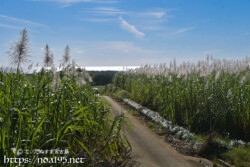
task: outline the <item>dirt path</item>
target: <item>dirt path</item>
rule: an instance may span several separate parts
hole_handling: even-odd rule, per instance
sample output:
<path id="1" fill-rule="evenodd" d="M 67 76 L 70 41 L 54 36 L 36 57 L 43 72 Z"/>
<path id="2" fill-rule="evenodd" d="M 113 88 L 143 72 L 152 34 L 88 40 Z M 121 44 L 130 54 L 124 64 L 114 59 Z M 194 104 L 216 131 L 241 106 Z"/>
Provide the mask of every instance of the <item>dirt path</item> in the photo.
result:
<path id="1" fill-rule="evenodd" d="M 188 156 L 185 156 L 179 153 L 171 147 L 171 145 L 165 142 L 163 137 L 161 137 L 152 132 L 143 121 L 135 117 L 130 114 L 126 114 L 133 123 L 133 128 L 128 132 L 126 132 L 126 135 L 129 140 L 133 150 L 132 153 L 137 158 L 137 162 L 139 162 L 141 167 L 204 167 L 201 162 L 206 161 L 199 158 L 192 157 Z M 128 113 L 122 105 L 111 98 L 107 96 L 103 96 L 107 102 L 111 106 L 111 110 L 113 114 L 117 114 L 121 112 Z"/>

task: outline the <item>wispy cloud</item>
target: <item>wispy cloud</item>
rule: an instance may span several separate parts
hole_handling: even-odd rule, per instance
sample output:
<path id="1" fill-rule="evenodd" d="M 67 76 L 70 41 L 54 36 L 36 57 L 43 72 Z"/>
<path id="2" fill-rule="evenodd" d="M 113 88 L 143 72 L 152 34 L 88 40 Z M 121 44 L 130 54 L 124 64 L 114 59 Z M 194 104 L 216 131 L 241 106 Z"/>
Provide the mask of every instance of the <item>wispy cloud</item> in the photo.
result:
<path id="1" fill-rule="evenodd" d="M 5 24 L 1 24 L 0 22 L 0 27 L 4 28 L 13 29 L 21 29 L 21 27 L 11 25 Z"/>
<path id="2" fill-rule="evenodd" d="M 85 19 L 81 19 L 84 21 L 92 22 L 96 23 L 100 23 L 111 22 L 118 21 L 118 19 L 114 19 L 104 18 L 87 18 Z"/>
<path id="3" fill-rule="evenodd" d="M 182 28 L 175 31 L 170 34 L 172 35 L 176 35 L 181 34 L 185 32 L 191 31 L 191 30 L 195 29 L 195 27 L 192 27 L 188 28 Z"/>
<path id="4" fill-rule="evenodd" d="M 95 50 L 97 50 L 101 52 L 104 51 L 110 50 L 117 51 L 119 53 L 124 53 L 130 55 L 134 55 L 139 54 L 138 55 L 136 56 L 143 55 L 152 55 L 159 54 L 162 52 L 157 50 L 152 50 L 139 47 L 134 44 L 134 42 L 122 41 L 109 41 L 107 42 L 103 42 L 97 46 Z"/>
<path id="5" fill-rule="evenodd" d="M 128 14 L 128 12 L 112 7 L 98 7 L 100 8 L 95 8 L 87 9 L 89 10 L 82 12 L 85 13 L 92 15 L 98 15 L 102 16 L 107 15 L 111 16 L 120 15 Z"/>
<path id="6" fill-rule="evenodd" d="M 39 23 L 27 20 L 14 17 L 12 17 L 4 15 L 0 15 L 0 19 L 1 18 L 7 21 L 11 21 L 11 22 L 24 24 L 33 26 L 38 27 L 46 27 L 48 26 Z"/>
<path id="7" fill-rule="evenodd" d="M 171 9 L 157 8 L 153 8 L 155 9 L 146 10 L 148 11 L 138 12 L 134 13 L 134 15 L 136 15 L 142 18 L 145 18 L 157 20 L 166 21 L 170 18 L 173 18 L 174 16 L 173 14 L 169 14 L 173 11 L 175 11 L 179 9 L 175 9 L 169 8 Z"/>
<path id="8" fill-rule="evenodd" d="M 162 51 L 158 50 L 151 49 L 139 46 L 137 46 L 134 42 L 126 41 L 98 41 L 100 42 L 89 43 L 84 49 L 84 54 L 81 55 L 78 62 L 82 64 L 91 65 L 139 65 L 147 63 L 151 61 L 145 61 L 149 58 L 155 57 L 159 58 L 161 54 L 165 54 Z M 130 58 L 134 60 L 131 62 Z M 143 62 L 140 60 L 144 59 L 144 61 Z M 98 61 L 96 60 L 101 60 L 102 58 L 102 61 Z M 91 55 L 93 56 L 88 56 Z M 85 58 L 87 59 L 82 59 Z M 150 62 L 153 63 L 155 62 Z"/>
<path id="9" fill-rule="evenodd" d="M 213 49 L 212 50 L 208 50 L 204 51 L 204 54 L 209 55 L 217 53 L 222 51 L 223 50 Z"/>
<path id="10" fill-rule="evenodd" d="M 80 53 L 80 55 L 85 53 L 85 51 L 83 49 L 79 48 L 72 48 L 73 55 L 74 54 L 75 54 L 79 55 Z"/>
<path id="11" fill-rule="evenodd" d="M 249 36 L 250 34 L 250 32 L 247 32 L 242 35 L 246 36 Z"/>
<path id="12" fill-rule="evenodd" d="M 148 31 L 157 31 L 162 30 L 164 29 L 166 25 L 165 24 L 168 19 L 173 17 L 175 16 L 168 13 L 173 10 L 178 10 L 176 9 L 169 9 L 155 8 L 143 11 L 130 11 L 113 7 L 109 7 L 105 6 L 103 7 L 85 8 L 81 13 L 88 15 L 90 16 L 86 17 L 83 17 L 85 18 L 80 20 L 91 22 L 100 23 L 106 23 L 110 22 L 117 23 L 117 22 L 121 24 L 124 29 L 129 30 L 129 32 L 133 32 L 137 37 L 141 37 L 146 35 L 145 34 L 139 31 L 138 30 L 138 29 Z M 126 16 L 126 20 L 122 19 Z M 136 29 L 134 25 L 134 24 L 136 23 Z M 133 25 L 130 25 L 132 21 Z"/>
<path id="13" fill-rule="evenodd" d="M 42 1 L 46 2 L 44 1 L 50 2 L 54 2 L 64 4 L 68 4 L 70 6 L 69 4 L 79 3 L 83 2 L 88 3 L 97 3 L 110 4 L 119 2 L 120 1 L 112 0 L 29 0 L 32 1 Z"/>
<path id="14" fill-rule="evenodd" d="M 125 30 L 133 34 L 137 37 L 143 37 L 146 35 L 144 33 L 139 31 L 140 30 L 137 30 L 135 26 L 131 25 L 121 17 L 119 17 L 119 19 L 121 22 L 121 27 Z"/>
<path id="15" fill-rule="evenodd" d="M 150 25 L 142 25 L 140 28 L 143 30 L 156 31 L 162 30 L 166 28 L 162 25 L 157 25 L 151 24 L 153 25 L 148 24 Z"/>
<path id="16" fill-rule="evenodd" d="M 148 16 L 157 18 L 161 18 L 166 15 L 166 12 L 164 11 L 159 11 L 157 12 L 147 12 L 137 13 L 140 15 L 144 16 Z"/>
<path id="17" fill-rule="evenodd" d="M 82 12 L 83 13 L 89 14 L 92 15 L 127 15 L 134 17 L 146 18 L 151 19 L 160 19 L 164 17 L 170 18 L 175 16 L 174 15 L 170 15 L 169 16 L 168 11 L 172 10 L 170 9 L 164 9 L 166 10 L 160 9 L 155 10 L 140 12 L 128 11 L 120 9 L 113 7 L 98 7 L 96 8 L 90 8 Z"/>
<path id="18" fill-rule="evenodd" d="M 96 8 L 91 8 L 88 10 L 83 12 L 86 13 L 94 15 L 126 15 L 138 16 L 145 17 L 151 17 L 159 19 L 166 15 L 166 11 L 161 11 L 145 12 L 139 12 L 127 11 L 112 7 L 100 7 Z"/>

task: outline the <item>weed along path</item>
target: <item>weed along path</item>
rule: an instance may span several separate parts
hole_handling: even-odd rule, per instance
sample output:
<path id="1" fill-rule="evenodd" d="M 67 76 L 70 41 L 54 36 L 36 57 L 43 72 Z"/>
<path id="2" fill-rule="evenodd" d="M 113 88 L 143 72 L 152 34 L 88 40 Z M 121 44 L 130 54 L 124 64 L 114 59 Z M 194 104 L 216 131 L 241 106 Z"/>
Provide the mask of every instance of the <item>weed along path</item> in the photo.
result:
<path id="1" fill-rule="evenodd" d="M 129 114 L 127 114 L 128 119 L 129 118 L 133 125 L 132 129 L 127 132 L 125 132 L 127 137 L 129 140 L 132 147 L 132 154 L 139 163 L 141 167 L 204 167 L 204 164 L 200 163 L 200 158 L 185 156 L 179 153 L 171 147 L 172 146 L 164 141 L 164 137 L 160 137 L 150 130 L 144 122 L 138 118 Z M 126 108 L 125 110 L 124 106 L 111 98 L 107 96 L 103 96 L 107 103 L 111 106 L 111 110 L 113 114 L 117 114 L 121 112 L 127 113 Z"/>

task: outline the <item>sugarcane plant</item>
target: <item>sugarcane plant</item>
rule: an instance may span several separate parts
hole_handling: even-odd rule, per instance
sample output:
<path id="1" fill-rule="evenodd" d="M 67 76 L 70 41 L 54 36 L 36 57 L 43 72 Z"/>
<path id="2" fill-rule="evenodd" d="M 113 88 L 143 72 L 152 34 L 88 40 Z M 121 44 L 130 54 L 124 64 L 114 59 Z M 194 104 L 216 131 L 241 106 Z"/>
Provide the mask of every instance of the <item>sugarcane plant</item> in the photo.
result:
<path id="1" fill-rule="evenodd" d="M 246 141 L 250 141 L 250 85 L 249 73 L 250 69 L 250 58 L 248 57 L 240 61 L 222 59 L 224 60 L 215 59 L 211 56 L 208 56 L 206 61 L 198 61 L 197 64 L 185 62 L 177 66 L 175 61 L 168 66 L 164 64 L 153 66 L 147 65 L 137 69 L 124 72 L 117 73 L 112 82 L 117 86 L 128 91 L 131 95 L 131 99 L 160 113 L 164 118 L 169 120 L 194 132 L 206 134 L 215 131 L 223 136 L 235 139 L 242 139 Z"/>
<path id="2" fill-rule="evenodd" d="M 128 121 L 124 114 L 118 115 L 114 118 L 111 118 L 109 109 L 102 100 L 96 97 L 90 86 L 91 79 L 85 70 L 74 70 L 77 66 L 66 61 L 67 66 L 60 71 L 55 68 L 47 68 L 53 64 L 51 55 L 48 45 L 46 45 L 44 62 L 45 68 L 41 68 L 39 72 L 28 74 L 21 71 L 21 63 L 27 58 L 26 51 L 19 54 L 12 55 L 17 57 L 13 61 L 17 66 L 17 71 L 10 71 L 0 70 L 0 166 L 12 167 L 17 165 L 28 166 L 97 166 L 104 163 L 110 166 L 119 166 L 128 154 L 130 146 L 126 137 L 122 133 L 123 125 Z M 55 158 L 60 155 L 51 154 L 49 150 L 68 150 L 67 154 L 60 154 L 61 157 L 68 158 L 81 158 L 81 163 L 55 163 L 51 164 L 45 163 L 39 163 L 39 158 Z M 14 158 L 20 160 L 25 158 L 29 161 L 15 161 L 9 159 Z M 33 150 L 39 150 L 43 152 L 39 154 Z"/>

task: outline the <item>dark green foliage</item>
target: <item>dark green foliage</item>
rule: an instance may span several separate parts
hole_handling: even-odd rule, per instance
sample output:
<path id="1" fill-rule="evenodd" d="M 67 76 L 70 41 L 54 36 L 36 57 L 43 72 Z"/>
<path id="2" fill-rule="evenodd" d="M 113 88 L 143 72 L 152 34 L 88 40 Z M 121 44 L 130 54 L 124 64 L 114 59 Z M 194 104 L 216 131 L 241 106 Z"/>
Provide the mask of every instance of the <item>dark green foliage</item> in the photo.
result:
<path id="1" fill-rule="evenodd" d="M 116 71 L 90 71 L 91 76 L 92 74 L 93 80 L 93 85 L 97 86 L 100 85 L 106 85 L 110 83 L 112 83 L 112 79 L 116 72 L 117 74 L 117 71 Z"/>

